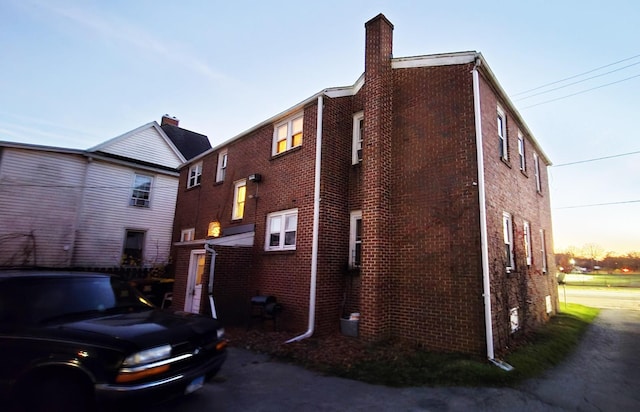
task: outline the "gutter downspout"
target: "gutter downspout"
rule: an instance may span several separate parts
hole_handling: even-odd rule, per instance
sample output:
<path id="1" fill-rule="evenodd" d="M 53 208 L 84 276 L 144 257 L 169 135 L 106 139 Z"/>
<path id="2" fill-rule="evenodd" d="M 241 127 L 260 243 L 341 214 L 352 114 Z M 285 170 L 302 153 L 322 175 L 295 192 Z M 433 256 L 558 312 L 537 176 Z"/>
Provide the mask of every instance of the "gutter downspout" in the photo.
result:
<path id="1" fill-rule="evenodd" d="M 204 246 L 206 251 L 211 253 L 211 258 L 209 275 L 208 290 L 208 294 L 212 317 L 217 319 L 217 314 L 213 298 L 213 283 L 215 268 L 215 261 L 217 254 L 214 248 L 207 243 L 205 243 Z"/>
<path id="2" fill-rule="evenodd" d="M 477 68 L 482 64 L 481 58 L 476 58 L 475 66 L 472 71 L 473 77 L 474 111 L 475 116 L 476 144 L 478 175 L 479 206 L 480 212 L 481 257 L 482 261 L 483 287 L 485 327 L 485 333 L 487 352 L 487 357 L 489 361 L 502 369 L 509 371 L 513 369 L 512 366 L 502 361 L 495 359 L 492 323 L 492 314 L 488 247 L 486 199 L 484 172 L 484 161 L 481 114 L 479 74 Z"/>
<path id="3" fill-rule="evenodd" d="M 301 335 L 288 340 L 286 343 L 292 343 L 310 337 L 314 333 L 315 319 L 316 293 L 317 279 L 318 248 L 319 230 L 320 198 L 321 157 L 322 137 L 323 103 L 323 94 L 318 95 L 317 112 L 316 150 L 315 165 L 314 196 L 313 230 L 312 239 L 311 277 L 310 282 L 309 302 L 308 327 L 307 331 Z"/>

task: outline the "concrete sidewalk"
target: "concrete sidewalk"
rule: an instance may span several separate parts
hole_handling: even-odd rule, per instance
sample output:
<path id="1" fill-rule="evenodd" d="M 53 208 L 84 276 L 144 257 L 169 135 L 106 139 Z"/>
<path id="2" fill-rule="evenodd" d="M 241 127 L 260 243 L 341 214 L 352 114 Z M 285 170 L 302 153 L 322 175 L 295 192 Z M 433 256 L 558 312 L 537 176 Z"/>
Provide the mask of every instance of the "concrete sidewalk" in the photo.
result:
<path id="1" fill-rule="evenodd" d="M 585 336 L 576 352 L 561 365 L 540 378 L 526 382 L 518 388 L 465 388 L 461 387 L 433 388 L 424 387 L 396 388 L 377 386 L 339 378 L 322 376 L 299 367 L 268 360 L 266 356 L 232 348 L 227 362 L 221 372 L 219 382 L 211 383 L 190 396 L 152 410 L 157 411 L 283 411 L 584 411 L 640 411 L 640 355 L 636 347 L 640 342 L 640 311 L 603 310 Z"/>

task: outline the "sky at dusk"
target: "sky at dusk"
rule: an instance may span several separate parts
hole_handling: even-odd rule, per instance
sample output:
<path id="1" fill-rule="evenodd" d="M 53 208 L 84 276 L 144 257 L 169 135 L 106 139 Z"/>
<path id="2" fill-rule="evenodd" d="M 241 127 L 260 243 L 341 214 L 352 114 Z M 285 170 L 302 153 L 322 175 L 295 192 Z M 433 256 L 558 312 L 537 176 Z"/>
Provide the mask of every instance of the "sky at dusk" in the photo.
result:
<path id="1" fill-rule="evenodd" d="M 640 114 L 640 1 L 617 1 L 420 1 L 266 1 L 66 0 L 0 0 L 0 140 L 70 148 L 86 149 L 159 118 L 166 113 L 179 118 L 181 127 L 207 135 L 214 147 L 326 88 L 352 85 L 364 71 L 364 23 L 381 12 L 394 24 L 394 58 L 463 51 L 480 51 L 553 165 L 549 169 L 555 251 L 592 244 L 616 253 L 640 252 L 640 139 L 636 122 Z"/>

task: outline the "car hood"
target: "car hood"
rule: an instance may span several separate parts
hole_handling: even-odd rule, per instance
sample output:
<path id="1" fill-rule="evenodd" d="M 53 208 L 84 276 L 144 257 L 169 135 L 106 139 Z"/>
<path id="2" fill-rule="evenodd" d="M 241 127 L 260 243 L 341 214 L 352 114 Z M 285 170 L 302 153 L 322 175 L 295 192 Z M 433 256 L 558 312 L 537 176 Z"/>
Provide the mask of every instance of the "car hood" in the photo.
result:
<path id="1" fill-rule="evenodd" d="M 112 341 L 118 341 L 117 346 L 121 346 L 125 341 L 140 348 L 169 343 L 174 344 L 199 336 L 210 335 L 216 336 L 217 330 L 220 326 L 217 320 L 200 315 L 183 312 L 174 312 L 162 310 L 151 310 L 140 312 L 121 314 L 78 321 L 57 325 L 58 330 L 67 334 L 85 335 L 89 334 L 93 335 L 93 339 L 98 339 L 106 344 Z"/>

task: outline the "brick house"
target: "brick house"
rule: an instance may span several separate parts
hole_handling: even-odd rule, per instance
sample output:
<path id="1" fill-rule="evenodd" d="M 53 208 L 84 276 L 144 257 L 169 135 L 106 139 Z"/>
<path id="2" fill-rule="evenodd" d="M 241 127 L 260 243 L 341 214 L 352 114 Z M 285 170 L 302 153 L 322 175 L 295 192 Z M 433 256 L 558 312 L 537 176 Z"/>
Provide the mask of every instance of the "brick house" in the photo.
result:
<path id="1" fill-rule="evenodd" d="M 182 165 L 174 228 L 173 254 L 176 270 L 174 305 L 195 311 L 209 311 L 204 297 L 211 278 L 216 315 L 229 324 L 245 322 L 252 295 L 273 295 L 284 306 L 279 326 L 292 332 L 292 340 L 338 331 L 342 315 L 360 312 L 358 337 L 369 341 L 396 336 L 438 350 L 485 354 L 490 358 L 505 351 L 512 341 L 555 315 L 558 304 L 552 243 L 551 216 L 546 167 L 551 164 L 479 52 L 465 52 L 401 58 L 392 57 L 392 24 L 381 14 L 366 23 L 365 73 L 350 87 L 328 88 Z"/>

